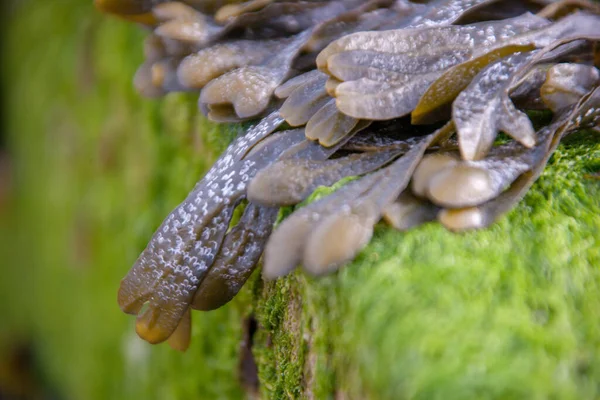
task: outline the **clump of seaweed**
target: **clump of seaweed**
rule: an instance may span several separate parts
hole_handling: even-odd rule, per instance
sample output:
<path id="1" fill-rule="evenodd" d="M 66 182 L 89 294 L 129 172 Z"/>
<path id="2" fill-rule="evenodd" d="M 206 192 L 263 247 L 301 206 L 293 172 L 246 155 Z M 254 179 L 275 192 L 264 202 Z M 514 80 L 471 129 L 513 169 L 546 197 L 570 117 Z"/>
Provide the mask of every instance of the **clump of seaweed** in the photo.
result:
<path id="1" fill-rule="evenodd" d="M 133 80 L 140 93 L 153 97 L 176 91 L 199 92 L 199 109 L 214 121 L 240 121 L 268 115 L 234 142 L 181 204 L 166 218 L 121 284 L 118 300 L 124 312 L 137 315 L 137 333 L 152 344 L 167 340 L 175 349 L 186 350 L 190 339 L 190 309 L 209 310 L 222 306 L 237 294 L 262 257 L 264 277 L 271 279 L 287 274 L 298 266 L 315 275 L 332 272 L 355 257 L 371 238 L 374 225 L 382 220 L 401 231 L 436 219 L 452 231 L 487 227 L 516 205 L 539 176 L 558 143 L 572 131 L 600 126 L 599 6 L 585 1 L 440 0 L 415 3 L 405 0 L 223 1 L 95 0 L 99 8 L 142 24 L 151 30 L 145 45 L 146 60 Z M 318 186 L 331 185 L 347 177 L 357 177 L 333 193 L 296 210 L 273 229 L 280 207 L 302 203 Z M 550 123 L 536 130 L 526 111 L 545 110 L 553 116 Z M 241 205 L 245 206 L 241 219 L 231 228 L 234 210 Z M 500 143 L 495 139 L 501 131 L 512 139 Z"/>

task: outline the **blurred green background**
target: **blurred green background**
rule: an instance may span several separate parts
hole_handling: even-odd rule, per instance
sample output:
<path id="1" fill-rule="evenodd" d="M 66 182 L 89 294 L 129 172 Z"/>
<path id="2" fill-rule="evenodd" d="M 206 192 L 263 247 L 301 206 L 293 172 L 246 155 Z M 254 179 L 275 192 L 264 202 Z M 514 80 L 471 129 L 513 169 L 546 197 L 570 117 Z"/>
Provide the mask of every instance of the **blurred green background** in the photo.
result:
<path id="1" fill-rule="evenodd" d="M 299 273 L 273 283 L 264 283 L 257 274 L 234 302 L 214 312 L 194 314 L 192 346 L 184 355 L 163 345 L 151 346 L 136 338 L 133 318 L 122 314 L 116 303 L 117 286 L 159 223 L 185 195 L 241 127 L 210 124 L 197 113 L 195 96 L 173 95 L 161 100 L 144 100 L 135 93 L 130 81 L 142 58 L 143 31 L 138 27 L 98 14 L 88 0 L 23 1 L 3 2 L 2 71 L 4 131 L 0 164 L 0 256 L 0 398 L 95 399 L 222 399 L 253 397 L 252 377 L 240 375 L 240 362 L 249 360 L 242 345 L 250 314 L 257 320 L 253 344 L 262 398 L 355 398 L 480 399 L 485 398 L 600 399 L 600 183 L 587 175 L 600 171 L 600 144 L 592 132 L 582 132 L 562 144 L 539 182 L 518 208 L 487 231 L 456 235 L 433 223 L 404 234 L 379 226 L 373 241 L 352 265 L 329 277 L 315 280 Z"/>
<path id="2" fill-rule="evenodd" d="M 241 394 L 237 378 L 237 355 L 241 334 L 241 316 L 235 306 L 204 315 L 194 334 L 194 346 L 185 357 L 165 346 L 152 347 L 136 338 L 133 320 L 120 312 L 115 300 L 118 285 L 157 225 L 176 203 L 181 200 L 230 139 L 222 127 L 210 125 L 197 116 L 195 98 L 176 96 L 162 101 L 144 101 L 132 90 L 131 79 L 142 58 L 141 44 L 145 33 L 138 27 L 98 14 L 89 0 L 60 0 L 56 1 L 17 1 L 4 13 L 3 56 L 4 96 L 6 145 L 2 159 L 2 276 L 0 280 L 0 343 L 1 349 L 0 392 L 22 391 L 29 396 L 42 393 L 58 399 L 175 398 L 197 398 L 197 393 L 203 393 L 203 398 L 233 398 Z M 22 371 L 9 372 L 10 364 L 21 364 Z"/>

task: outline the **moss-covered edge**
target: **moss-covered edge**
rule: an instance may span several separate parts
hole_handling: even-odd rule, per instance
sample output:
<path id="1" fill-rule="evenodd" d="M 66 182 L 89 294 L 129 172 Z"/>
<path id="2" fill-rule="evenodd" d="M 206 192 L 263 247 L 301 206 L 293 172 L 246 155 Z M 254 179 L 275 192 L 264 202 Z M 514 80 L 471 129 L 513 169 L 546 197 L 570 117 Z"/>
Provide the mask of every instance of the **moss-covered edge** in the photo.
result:
<path id="1" fill-rule="evenodd" d="M 539 181 L 519 206 L 490 229 L 462 234 L 449 233 L 437 224 L 429 224 L 407 233 L 396 232 L 382 225 L 377 227 L 374 239 L 355 261 L 339 273 L 315 280 L 299 272 L 286 279 L 266 284 L 267 291 L 259 292 L 258 303 L 270 322 L 262 325 L 275 336 L 269 336 L 258 355 L 269 398 L 281 398 L 282 394 L 293 393 L 305 398 L 520 398 L 595 399 L 600 393 L 600 331 L 596 322 L 600 307 L 600 298 L 596 290 L 600 282 L 600 185 L 595 177 L 600 159 L 598 132 L 584 131 L 569 137 L 558 149 Z M 313 197 L 317 198 L 332 189 L 322 188 Z M 270 347 L 286 349 L 276 353 Z M 289 385 L 295 380 L 295 392 Z"/>

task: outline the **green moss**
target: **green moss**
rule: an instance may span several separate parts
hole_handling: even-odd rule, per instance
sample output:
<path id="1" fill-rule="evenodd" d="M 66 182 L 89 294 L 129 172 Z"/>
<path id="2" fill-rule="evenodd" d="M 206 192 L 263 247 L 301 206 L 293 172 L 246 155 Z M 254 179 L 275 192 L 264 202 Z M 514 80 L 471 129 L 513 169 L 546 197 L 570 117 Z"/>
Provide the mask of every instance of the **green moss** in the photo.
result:
<path id="1" fill-rule="evenodd" d="M 324 395 L 332 393 L 326 359 L 333 365 L 335 388 L 351 398 L 595 398 L 599 395 L 600 367 L 599 357 L 600 331 L 595 323 L 600 305 L 597 289 L 600 282 L 600 189 L 596 181 L 584 178 L 585 172 L 599 161 L 600 149 L 597 139 L 588 132 L 577 134 L 565 141 L 534 188 L 517 208 L 490 229 L 462 234 L 450 233 L 437 224 L 430 224 L 402 234 L 380 225 L 371 242 L 354 263 L 325 279 L 302 281 L 304 318 L 313 319 L 324 316 L 325 323 L 312 332 L 315 344 L 311 349 L 324 362 L 317 375 L 323 378 Z"/>
<path id="2" fill-rule="evenodd" d="M 116 304 L 117 285 L 164 217 L 178 203 L 243 126 L 212 125 L 197 114 L 195 96 L 169 96 L 162 100 L 142 100 L 131 87 L 131 78 L 142 59 L 141 42 L 144 35 L 138 28 L 95 14 L 89 2 L 66 0 L 58 2 L 24 1 L 10 17 L 6 36 L 7 64 L 4 68 L 8 141 L 14 172 L 12 196 L 0 208 L 1 251 L 5 266 L 0 284 L 0 340 L 0 360 L 11 342 L 32 343 L 39 382 L 59 397 L 93 399 L 119 398 L 228 399 L 245 397 L 237 375 L 243 320 L 252 312 L 258 321 L 254 350 L 264 398 L 434 398 L 525 398 L 592 399 L 600 397 L 600 329 L 598 324 L 600 267 L 600 184 L 586 175 L 598 171 L 600 151 L 596 133 L 589 131 L 573 136 L 561 145 L 541 178 L 519 206 L 488 230 L 456 235 L 433 223 L 402 234 L 379 225 L 373 240 L 353 263 L 332 276 L 314 279 L 299 271 L 275 282 L 263 282 L 258 272 L 233 303 L 211 313 L 193 313 L 193 345 L 184 356 L 164 346 L 148 346 L 135 336 L 132 318 L 121 313 Z M 334 189 L 321 188 L 309 202 Z"/>
<path id="3" fill-rule="evenodd" d="M 300 313 L 301 307 L 297 283 L 292 277 L 276 281 L 278 282 L 264 284 L 258 295 L 255 312 L 259 328 L 255 341 L 254 353 L 259 369 L 259 377 L 262 384 L 262 394 L 268 398 L 299 398 L 301 391 L 305 350 L 302 344 L 303 338 Z"/>

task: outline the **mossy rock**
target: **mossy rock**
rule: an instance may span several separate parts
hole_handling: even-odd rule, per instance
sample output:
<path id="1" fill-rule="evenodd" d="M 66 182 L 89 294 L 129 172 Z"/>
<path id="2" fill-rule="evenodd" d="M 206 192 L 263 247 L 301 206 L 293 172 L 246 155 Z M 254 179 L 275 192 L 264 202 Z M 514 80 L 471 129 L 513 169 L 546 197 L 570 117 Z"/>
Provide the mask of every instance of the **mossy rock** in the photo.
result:
<path id="1" fill-rule="evenodd" d="M 258 366 L 259 393 L 263 398 L 478 399 L 486 398 L 591 399 L 600 398 L 600 183 L 592 175 L 600 169 L 600 144 L 593 132 L 578 133 L 561 145 L 541 178 L 518 207 L 487 230 L 462 234 L 451 233 L 433 223 L 403 234 L 379 225 L 371 243 L 350 266 L 319 280 L 298 272 L 275 282 L 264 282 L 257 272 L 235 301 L 214 312 L 194 314 L 192 346 L 184 355 L 163 345 L 151 346 L 135 337 L 132 318 L 121 313 L 116 303 L 117 286 L 160 222 L 183 197 L 242 127 L 210 124 L 198 114 L 194 96 L 176 95 L 153 101 L 140 98 L 131 87 L 131 79 L 142 58 L 142 30 L 96 13 L 88 0 L 18 1 L 10 10 L 3 30 L 5 61 L 3 68 L 8 156 L 3 156 L 4 195 L 0 199 L 3 275 L 0 281 L 0 393 L 50 394 L 57 398 L 96 399 L 229 399 L 255 396 L 253 362 Z M 19 370 L 6 368 L 17 349 L 26 350 L 28 362 Z"/>

